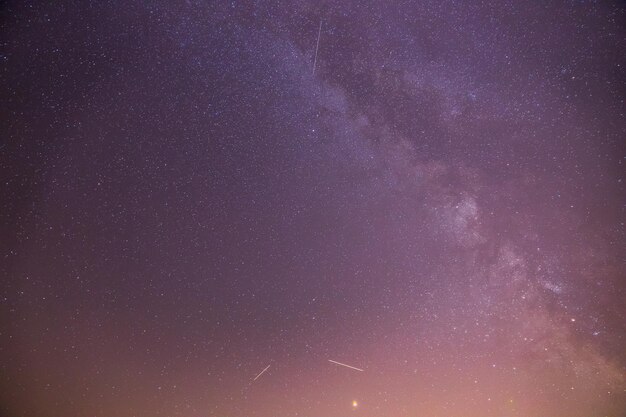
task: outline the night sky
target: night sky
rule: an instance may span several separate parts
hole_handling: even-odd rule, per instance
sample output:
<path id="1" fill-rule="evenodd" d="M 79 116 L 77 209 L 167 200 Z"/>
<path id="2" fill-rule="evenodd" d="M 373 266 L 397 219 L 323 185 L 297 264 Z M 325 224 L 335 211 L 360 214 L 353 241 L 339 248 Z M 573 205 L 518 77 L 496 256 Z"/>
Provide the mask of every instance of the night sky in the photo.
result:
<path id="1" fill-rule="evenodd" d="M 619 1 L 208 1 L 21 0 L 0 4 L 0 415 L 10 417 L 150 417 L 621 417 L 626 415 L 626 169 L 626 7 Z"/>

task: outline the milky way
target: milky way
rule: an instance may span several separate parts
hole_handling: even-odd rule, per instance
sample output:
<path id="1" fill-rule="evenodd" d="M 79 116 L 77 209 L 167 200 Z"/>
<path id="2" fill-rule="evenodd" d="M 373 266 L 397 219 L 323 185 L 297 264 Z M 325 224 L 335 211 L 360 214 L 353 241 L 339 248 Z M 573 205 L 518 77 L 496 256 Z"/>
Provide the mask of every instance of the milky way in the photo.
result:
<path id="1" fill-rule="evenodd" d="M 620 2 L 602 1 L 292 1 L 61 1 L 5 1 L 0 10 L 0 409 L 2 416 L 440 417 L 621 417 L 626 411 L 626 268 L 624 165 L 626 161 L 626 10 Z"/>

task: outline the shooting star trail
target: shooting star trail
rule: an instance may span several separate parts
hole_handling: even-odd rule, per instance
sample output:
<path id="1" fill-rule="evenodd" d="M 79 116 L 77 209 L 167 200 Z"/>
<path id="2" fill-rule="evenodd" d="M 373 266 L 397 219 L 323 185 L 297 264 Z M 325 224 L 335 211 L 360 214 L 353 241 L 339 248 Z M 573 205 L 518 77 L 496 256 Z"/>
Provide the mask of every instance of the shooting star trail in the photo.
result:
<path id="1" fill-rule="evenodd" d="M 363 370 L 352 366 L 335 361 L 331 360 L 327 360 L 330 362 L 346 367 L 362 372 L 364 372 Z"/>
<path id="2" fill-rule="evenodd" d="M 313 72 L 312 72 L 314 76 L 314 74 L 316 66 L 316 62 L 318 53 L 319 45 L 320 41 L 322 24 L 322 20 L 320 20 L 320 24 L 318 32 L 318 36 L 317 41 L 315 55 L 314 59 Z"/>
<path id="3" fill-rule="evenodd" d="M 268 365 L 265 369 L 260 372 L 253 380 L 254 381 L 256 381 L 261 375 L 267 371 L 268 368 L 269 370 L 270 365 Z"/>

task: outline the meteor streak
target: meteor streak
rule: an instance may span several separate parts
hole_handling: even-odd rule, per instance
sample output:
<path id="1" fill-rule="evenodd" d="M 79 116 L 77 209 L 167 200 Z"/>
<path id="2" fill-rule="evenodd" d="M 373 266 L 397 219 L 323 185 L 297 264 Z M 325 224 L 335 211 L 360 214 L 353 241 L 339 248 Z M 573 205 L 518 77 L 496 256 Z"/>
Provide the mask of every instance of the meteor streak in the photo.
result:
<path id="1" fill-rule="evenodd" d="M 253 380 L 254 381 L 256 381 L 262 374 L 266 372 L 269 368 L 271 364 L 269 365 L 256 376 Z"/>
<path id="2" fill-rule="evenodd" d="M 327 360 L 330 362 L 346 367 L 350 368 L 357 371 L 363 372 L 363 370 L 352 366 L 335 361 L 331 360 Z"/>
<path id="3" fill-rule="evenodd" d="M 318 53 L 320 38 L 321 36 L 322 20 L 320 20 L 320 26 L 319 26 L 317 42 L 316 46 L 314 62 L 313 67 L 313 75 L 315 72 L 316 62 Z"/>

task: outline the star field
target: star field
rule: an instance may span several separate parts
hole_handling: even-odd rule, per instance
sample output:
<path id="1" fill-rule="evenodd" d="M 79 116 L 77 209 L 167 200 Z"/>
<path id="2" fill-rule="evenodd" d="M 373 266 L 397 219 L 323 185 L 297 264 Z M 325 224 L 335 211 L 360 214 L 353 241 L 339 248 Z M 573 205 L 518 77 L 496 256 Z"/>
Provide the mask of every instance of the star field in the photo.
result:
<path id="1" fill-rule="evenodd" d="M 58 1 L 7 1 L 0 6 L 0 410 L 2 416 L 437 417 L 621 417 L 626 411 L 626 280 L 624 223 L 626 12 L 622 3 L 609 1 L 203 1 Z"/>

